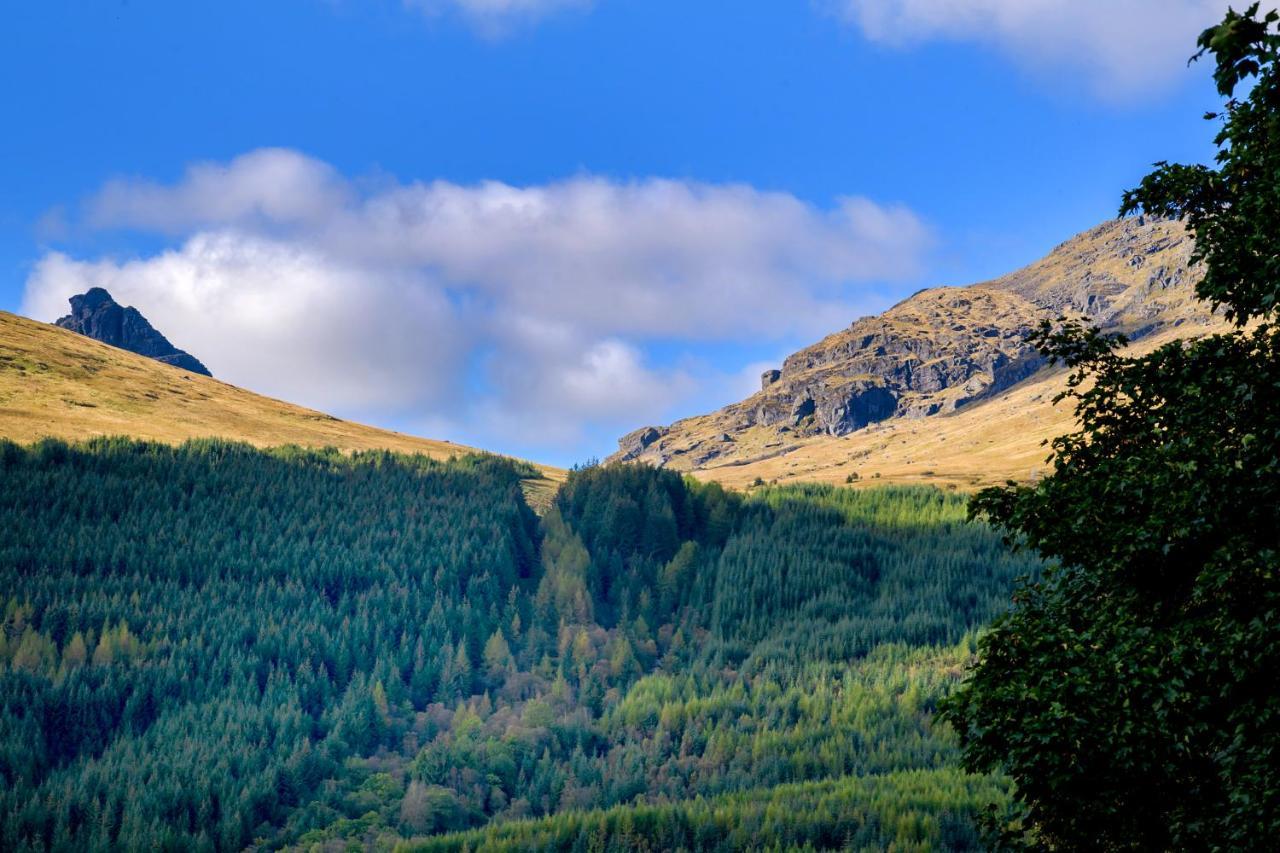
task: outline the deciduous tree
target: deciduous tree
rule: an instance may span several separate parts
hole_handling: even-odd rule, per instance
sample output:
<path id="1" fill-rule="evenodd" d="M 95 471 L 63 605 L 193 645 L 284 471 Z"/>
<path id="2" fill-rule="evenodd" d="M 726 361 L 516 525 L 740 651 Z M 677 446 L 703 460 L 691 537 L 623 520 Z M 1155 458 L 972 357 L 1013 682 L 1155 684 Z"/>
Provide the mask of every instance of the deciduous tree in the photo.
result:
<path id="1" fill-rule="evenodd" d="M 1078 402 L 1079 431 L 1054 441 L 1054 473 L 1036 485 L 989 490 L 974 498 L 971 510 L 999 522 L 1015 540 L 1057 562 L 1040 581 L 1022 586 L 1012 608 L 982 640 L 972 677 L 944 708 L 959 732 L 971 769 L 1003 769 L 1015 781 L 1021 810 L 1013 839 L 1057 849 L 1239 849 L 1263 847 L 1280 832 L 1280 555 L 1280 337 L 1273 324 L 1280 297 L 1280 17 L 1252 5 L 1244 14 L 1231 13 L 1199 37 L 1200 55 L 1212 56 L 1224 110 L 1208 117 L 1222 123 L 1216 167 L 1161 164 L 1124 199 L 1122 213 L 1181 218 L 1193 234 L 1205 274 L 1198 293 L 1236 323 L 1234 331 L 1128 358 L 1113 340 L 1073 323 L 1041 327 L 1036 339 L 1046 354 L 1075 368 L 1067 396 Z"/>

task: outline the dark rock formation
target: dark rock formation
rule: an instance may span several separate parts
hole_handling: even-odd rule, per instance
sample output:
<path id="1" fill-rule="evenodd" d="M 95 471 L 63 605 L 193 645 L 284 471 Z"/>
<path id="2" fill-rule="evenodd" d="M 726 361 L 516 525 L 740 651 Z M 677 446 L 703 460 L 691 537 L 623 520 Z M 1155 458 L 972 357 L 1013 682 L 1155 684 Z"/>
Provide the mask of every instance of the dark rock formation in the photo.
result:
<path id="1" fill-rule="evenodd" d="M 749 424 L 770 425 L 784 421 L 808 434 L 843 435 L 889 417 L 919 417 L 952 410 L 972 400 L 1003 390 L 1027 374 L 1025 368 L 1010 369 L 1036 359 L 1034 350 L 1024 341 L 1038 314 L 1027 302 L 1015 296 L 966 288 L 941 288 L 920 293 L 878 317 L 861 318 L 848 328 L 786 358 L 778 379 L 758 394 Z"/>
<path id="2" fill-rule="evenodd" d="M 56 321 L 56 325 L 113 346 L 133 352 L 182 369 L 208 376 L 213 375 L 200 361 L 186 352 L 175 347 L 134 308 L 122 306 L 115 302 L 105 289 L 94 287 L 84 294 L 70 297 L 72 313 Z"/>

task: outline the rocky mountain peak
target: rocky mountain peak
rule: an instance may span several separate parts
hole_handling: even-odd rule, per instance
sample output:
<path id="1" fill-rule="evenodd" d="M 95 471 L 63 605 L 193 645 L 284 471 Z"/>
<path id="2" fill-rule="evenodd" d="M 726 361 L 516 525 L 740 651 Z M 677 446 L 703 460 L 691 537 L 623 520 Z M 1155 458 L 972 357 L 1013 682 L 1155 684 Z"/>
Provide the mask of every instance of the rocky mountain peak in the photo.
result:
<path id="1" fill-rule="evenodd" d="M 83 294 L 72 296 L 69 301 L 72 307 L 72 314 L 78 316 L 85 312 L 94 312 L 104 305 L 114 301 L 108 291 L 100 287 L 93 287 Z"/>
<path id="2" fill-rule="evenodd" d="M 1039 261 L 999 279 L 963 287 L 941 287 L 922 290 L 877 316 L 865 317 L 786 358 L 780 368 L 763 372 L 760 392 L 708 415 L 685 419 L 667 427 L 644 427 L 621 438 L 615 460 L 637 460 L 689 470 L 745 463 L 786 453 L 799 441 L 820 436 L 841 437 L 892 418 L 914 419 L 950 413 L 1001 393 L 1040 370 L 1044 360 L 1025 340 L 1039 321 L 1069 315 L 1137 339 L 1163 328 L 1208 322 L 1208 310 L 1193 295 L 1199 272 L 1191 265 L 1192 239 L 1179 223 L 1128 219 L 1109 222 L 1069 239 Z"/>
<path id="3" fill-rule="evenodd" d="M 134 308 L 119 305 L 104 288 L 94 287 L 84 293 L 70 297 L 71 313 L 57 320 L 56 325 L 113 346 L 133 352 L 182 369 L 208 376 L 213 375 L 197 358 L 175 347 Z"/>

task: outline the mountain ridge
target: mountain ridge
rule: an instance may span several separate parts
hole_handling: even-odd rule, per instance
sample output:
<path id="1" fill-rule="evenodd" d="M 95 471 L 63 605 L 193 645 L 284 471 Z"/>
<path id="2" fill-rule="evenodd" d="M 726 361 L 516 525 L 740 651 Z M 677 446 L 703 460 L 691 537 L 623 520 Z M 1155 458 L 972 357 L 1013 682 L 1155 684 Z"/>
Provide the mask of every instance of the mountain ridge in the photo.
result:
<path id="1" fill-rule="evenodd" d="M 761 390 L 737 403 L 665 426 L 647 426 L 623 436 L 611 461 L 637 461 L 673 468 L 734 485 L 744 485 L 743 474 L 779 476 L 778 466 L 762 464 L 816 444 L 830 446 L 830 467 L 861 476 L 847 465 L 841 440 L 852 441 L 871 465 L 876 459 L 867 438 L 887 429 L 923 436 L 946 416 L 973 413 L 1004 398 L 984 413 L 996 421 L 1010 418 L 1008 393 L 1021 385 L 1059 381 L 1025 337 L 1042 320 L 1068 315 L 1128 336 L 1138 347 L 1206 331 L 1220 322 L 1193 293 L 1200 274 L 1191 264 L 1194 241 L 1178 222 L 1126 219 L 1107 222 L 1064 241 L 1039 261 L 1003 276 L 962 287 L 947 286 L 921 290 L 878 315 L 864 317 L 785 358 L 781 368 L 763 373 Z M 1041 458 L 1040 442 L 1050 436 L 1038 428 L 1001 439 L 1012 456 L 1028 463 L 1027 451 Z M 990 482 L 992 471 L 957 469 L 951 482 L 969 486 Z M 1057 392 L 1047 387 L 1027 396 L 1026 405 L 1044 409 Z M 1065 432 L 1072 418 L 1061 409 L 1040 419 Z M 1000 476 L 1030 477 L 1033 465 L 1014 472 L 998 465 Z M 799 465 L 811 475 L 824 473 L 824 464 Z"/>

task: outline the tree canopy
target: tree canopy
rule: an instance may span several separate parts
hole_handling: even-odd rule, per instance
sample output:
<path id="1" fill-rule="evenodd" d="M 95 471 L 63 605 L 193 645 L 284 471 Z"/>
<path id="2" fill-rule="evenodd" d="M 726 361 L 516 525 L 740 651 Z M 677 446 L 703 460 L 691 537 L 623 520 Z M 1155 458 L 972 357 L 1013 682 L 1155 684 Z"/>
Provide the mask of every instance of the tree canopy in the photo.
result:
<path id="1" fill-rule="evenodd" d="M 1137 188 L 1125 194 L 1121 213 L 1181 218 L 1193 234 L 1205 275 L 1198 292 L 1237 324 L 1232 332 L 1162 347 L 1141 358 L 1120 353 L 1122 342 L 1071 322 L 1042 326 L 1035 338 L 1045 354 L 1075 369 L 1066 396 L 1078 403 L 1079 430 L 1053 441 L 1053 474 L 1034 486 L 1011 486 L 978 494 L 970 510 L 1004 526 L 1011 540 L 1039 552 L 1054 563 L 1039 580 L 1021 585 L 1013 607 L 982 640 L 971 677 L 946 705 L 971 769 L 1003 769 L 1015 783 L 1019 808 L 1006 824 L 1006 840 L 1053 849 L 1229 849 L 1257 847 L 1280 834 L 1280 673 L 1275 664 L 1280 642 L 1280 337 L 1272 324 L 1280 301 L 1280 46 L 1276 13 L 1261 14 L 1257 3 L 1202 33 L 1199 56 L 1211 56 L 1224 108 L 1207 118 L 1222 122 L 1216 167 L 1161 164 Z"/>
<path id="2" fill-rule="evenodd" d="M 486 456 L 442 462 L 380 453 L 354 454 L 197 441 L 179 448 L 107 438 L 83 445 L 0 446 L 0 850 L 220 850 L 391 846 L 400 839 L 446 835 L 442 847 L 488 844 L 488 828 L 509 848 L 607 843 L 611 849 L 663 849 L 678 838 L 692 848 L 819 846 L 974 846 L 974 817 L 984 803 L 1005 797 L 1002 780 L 961 775 L 954 733 L 933 720 L 934 707 L 972 652 L 972 633 L 1004 605 L 1015 576 L 1035 569 L 1035 560 L 1010 554 L 990 527 L 964 522 L 964 498 L 932 489 L 765 488 L 748 497 L 641 466 L 594 466 L 573 473 L 541 521 L 524 504 L 517 464 Z"/>

